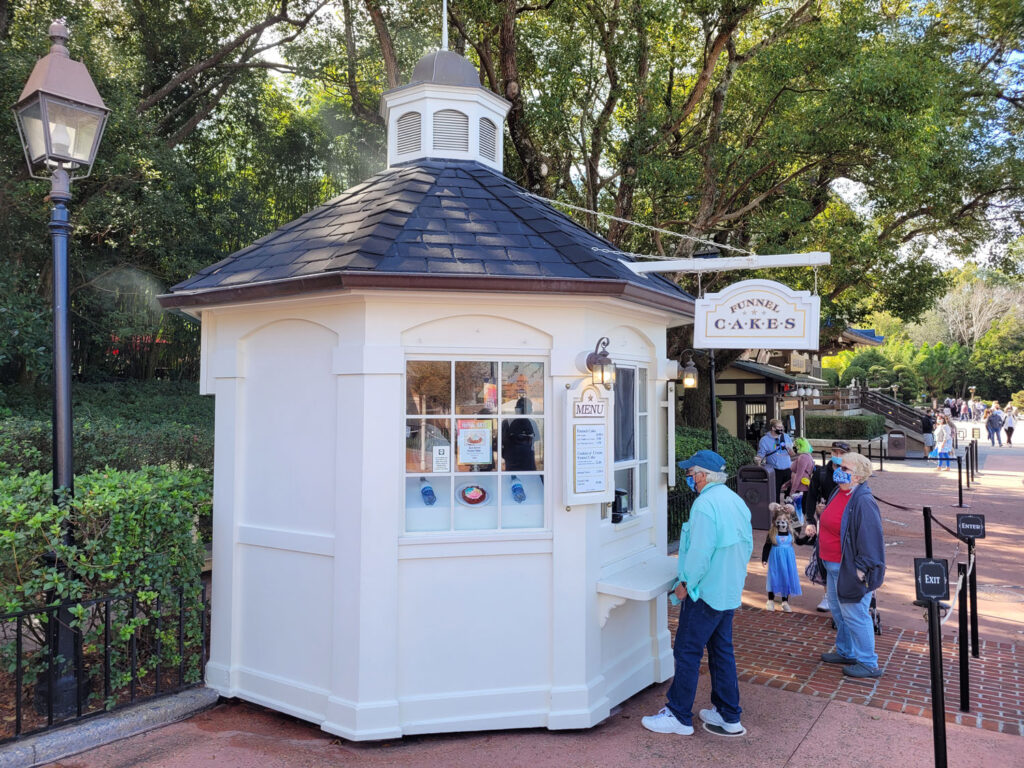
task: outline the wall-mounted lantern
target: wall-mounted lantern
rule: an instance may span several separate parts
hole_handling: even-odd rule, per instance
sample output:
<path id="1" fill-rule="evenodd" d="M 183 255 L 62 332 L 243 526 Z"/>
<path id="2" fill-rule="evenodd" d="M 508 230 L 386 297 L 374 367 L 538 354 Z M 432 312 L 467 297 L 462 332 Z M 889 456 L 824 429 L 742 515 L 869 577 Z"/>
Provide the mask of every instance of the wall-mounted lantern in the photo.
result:
<path id="1" fill-rule="evenodd" d="M 593 352 L 588 354 L 586 360 L 586 367 L 591 374 L 594 385 L 599 385 L 611 390 L 614 380 L 614 366 L 607 350 L 609 342 L 609 337 L 601 337 L 598 341 Z"/>
<path id="2" fill-rule="evenodd" d="M 693 361 L 692 356 L 689 356 L 685 365 L 682 370 L 682 385 L 684 389 L 695 389 L 698 385 L 698 371 Z"/>

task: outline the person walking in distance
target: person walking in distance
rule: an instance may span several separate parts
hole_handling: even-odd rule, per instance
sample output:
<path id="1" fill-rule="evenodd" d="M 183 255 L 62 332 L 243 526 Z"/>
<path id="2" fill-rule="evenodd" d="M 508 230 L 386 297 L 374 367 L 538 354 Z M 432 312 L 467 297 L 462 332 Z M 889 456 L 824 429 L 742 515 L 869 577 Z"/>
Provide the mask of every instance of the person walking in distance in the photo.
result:
<path id="1" fill-rule="evenodd" d="M 936 454 L 938 458 L 938 471 L 950 471 L 950 459 L 952 455 L 952 430 L 947 421 L 947 417 L 941 414 L 936 417 L 936 426 L 933 434 Z"/>
<path id="2" fill-rule="evenodd" d="M 995 447 L 998 441 L 999 447 L 1002 447 L 1002 439 L 1001 434 L 1004 424 L 1004 413 L 1000 410 L 998 401 L 994 401 L 990 409 L 986 411 L 985 422 L 991 445 Z"/>
<path id="3" fill-rule="evenodd" d="M 711 450 L 701 450 L 678 465 L 686 472 L 687 485 L 699 494 L 693 504 L 688 522 L 684 523 L 680 532 L 678 578 L 671 597 L 680 603 L 678 628 L 674 645 L 675 675 L 667 694 L 667 704 L 657 714 L 642 718 L 643 727 L 653 732 L 686 736 L 693 733 L 693 706 L 697 691 L 700 665 L 706 648 L 711 682 L 711 709 L 700 709 L 699 716 L 708 731 L 717 735 L 738 736 L 747 732 L 740 722 L 741 708 L 732 633 L 734 611 L 741 605 L 748 560 L 754 550 L 750 511 L 743 499 L 726 486 L 726 461 Z"/>
<path id="4" fill-rule="evenodd" d="M 757 463 L 770 467 L 774 470 L 775 484 L 778 493 L 789 480 L 791 475 L 792 461 L 796 454 L 794 448 L 793 440 L 784 432 L 783 423 L 780 419 L 772 419 L 769 424 L 769 432 L 760 439 L 755 457 Z M 777 497 L 772 501 L 778 501 Z"/>
<path id="5" fill-rule="evenodd" d="M 1008 406 L 1004 414 L 1003 428 L 1006 434 L 1006 446 L 1012 446 L 1012 438 L 1015 428 L 1017 409 L 1015 406 Z"/>

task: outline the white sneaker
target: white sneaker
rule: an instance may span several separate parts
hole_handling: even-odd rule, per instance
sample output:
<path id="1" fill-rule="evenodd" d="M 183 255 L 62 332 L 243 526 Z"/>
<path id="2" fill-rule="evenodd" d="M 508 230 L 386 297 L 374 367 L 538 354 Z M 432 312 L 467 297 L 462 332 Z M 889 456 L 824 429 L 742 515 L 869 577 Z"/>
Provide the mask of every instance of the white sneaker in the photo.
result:
<path id="1" fill-rule="evenodd" d="M 781 606 L 783 612 L 787 612 L 788 613 L 792 612 L 792 610 L 788 601 L 782 601 Z"/>
<path id="2" fill-rule="evenodd" d="M 660 733 L 671 733 L 681 735 L 692 735 L 694 732 L 693 726 L 681 723 L 667 707 L 663 707 L 657 715 L 643 717 L 641 722 L 644 728 L 653 732 Z"/>
<path id="3" fill-rule="evenodd" d="M 770 599 L 766 601 L 766 610 L 769 611 L 774 611 L 775 609 L 775 605 L 774 600 Z"/>
<path id="4" fill-rule="evenodd" d="M 705 724 L 719 728 L 727 734 L 732 735 L 741 735 L 747 732 L 740 722 L 732 723 L 726 723 L 715 708 L 700 710 L 699 717 Z"/>
<path id="5" fill-rule="evenodd" d="M 820 612 L 830 612 L 830 608 L 828 602 L 827 597 L 823 597 L 820 603 L 817 605 L 816 610 Z"/>

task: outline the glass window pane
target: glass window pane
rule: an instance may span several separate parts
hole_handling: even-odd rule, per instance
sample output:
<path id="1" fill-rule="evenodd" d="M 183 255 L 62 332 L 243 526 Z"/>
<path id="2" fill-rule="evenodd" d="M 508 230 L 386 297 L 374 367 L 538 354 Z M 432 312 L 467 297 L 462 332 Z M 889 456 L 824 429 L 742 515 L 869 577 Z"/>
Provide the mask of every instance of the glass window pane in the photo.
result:
<path id="1" fill-rule="evenodd" d="M 455 362 L 455 384 L 456 414 L 497 414 L 498 404 L 497 364 L 492 362 Z"/>
<path id="2" fill-rule="evenodd" d="M 444 414 L 451 413 L 451 363 L 447 361 L 408 361 L 406 372 L 407 398 L 407 414 Z"/>
<path id="3" fill-rule="evenodd" d="M 503 471 L 526 471 L 543 470 L 543 420 L 539 419 L 516 418 L 502 420 L 501 449 Z"/>
<path id="4" fill-rule="evenodd" d="M 625 491 L 626 495 L 623 506 L 623 512 L 631 514 L 635 512 L 634 493 L 634 474 L 635 470 L 631 468 L 619 469 L 614 472 L 615 491 Z"/>
<path id="5" fill-rule="evenodd" d="M 649 465 L 646 463 L 640 463 L 639 468 L 638 495 L 638 503 L 639 509 L 647 509 L 649 506 L 648 469 Z"/>
<path id="6" fill-rule="evenodd" d="M 456 470 L 460 472 L 482 472 L 495 470 L 497 455 L 497 419 L 456 419 Z"/>
<path id="7" fill-rule="evenodd" d="M 614 389 L 615 405 L 615 450 L 614 457 L 615 461 L 629 460 L 635 458 L 635 423 L 634 418 L 636 402 L 635 397 L 635 368 L 616 368 L 616 380 Z"/>
<path id="8" fill-rule="evenodd" d="M 543 479 L 541 475 L 512 474 L 501 476 L 501 518 L 502 528 L 541 528 L 544 523 L 544 508 Z"/>
<path id="9" fill-rule="evenodd" d="M 438 472 L 450 472 L 452 464 L 451 451 L 451 427 L 448 419 L 407 419 L 406 432 L 406 471 L 427 473 Z"/>
<path id="10" fill-rule="evenodd" d="M 638 411 L 645 414 L 648 410 L 648 377 L 646 368 L 638 368 Z"/>
<path id="11" fill-rule="evenodd" d="M 507 362 L 502 364 L 502 396 L 501 409 L 502 413 L 533 414 L 542 414 L 544 410 L 544 363 Z"/>
<path id="12" fill-rule="evenodd" d="M 643 461 L 648 459 L 648 416 L 642 414 L 638 419 L 638 452 L 639 460 Z"/>
<path id="13" fill-rule="evenodd" d="M 455 478 L 455 491 L 454 526 L 455 530 L 497 529 L 498 525 L 499 510 L 498 497 L 498 476 L 485 476 L 477 478 Z"/>
<path id="14" fill-rule="evenodd" d="M 406 514 L 406 531 L 413 532 L 450 530 L 451 524 L 451 476 L 438 476 L 432 477 L 424 475 L 406 478 L 406 494 L 405 498 Z"/>

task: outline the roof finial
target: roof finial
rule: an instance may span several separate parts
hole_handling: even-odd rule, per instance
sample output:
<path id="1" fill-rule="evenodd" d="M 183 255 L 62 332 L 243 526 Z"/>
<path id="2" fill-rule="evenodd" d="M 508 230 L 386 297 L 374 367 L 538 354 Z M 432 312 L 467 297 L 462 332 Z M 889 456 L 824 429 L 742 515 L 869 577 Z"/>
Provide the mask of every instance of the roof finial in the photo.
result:
<path id="1" fill-rule="evenodd" d="M 447 8 L 447 0 L 442 0 L 442 31 L 441 50 L 446 51 L 448 50 L 448 31 Z"/>

